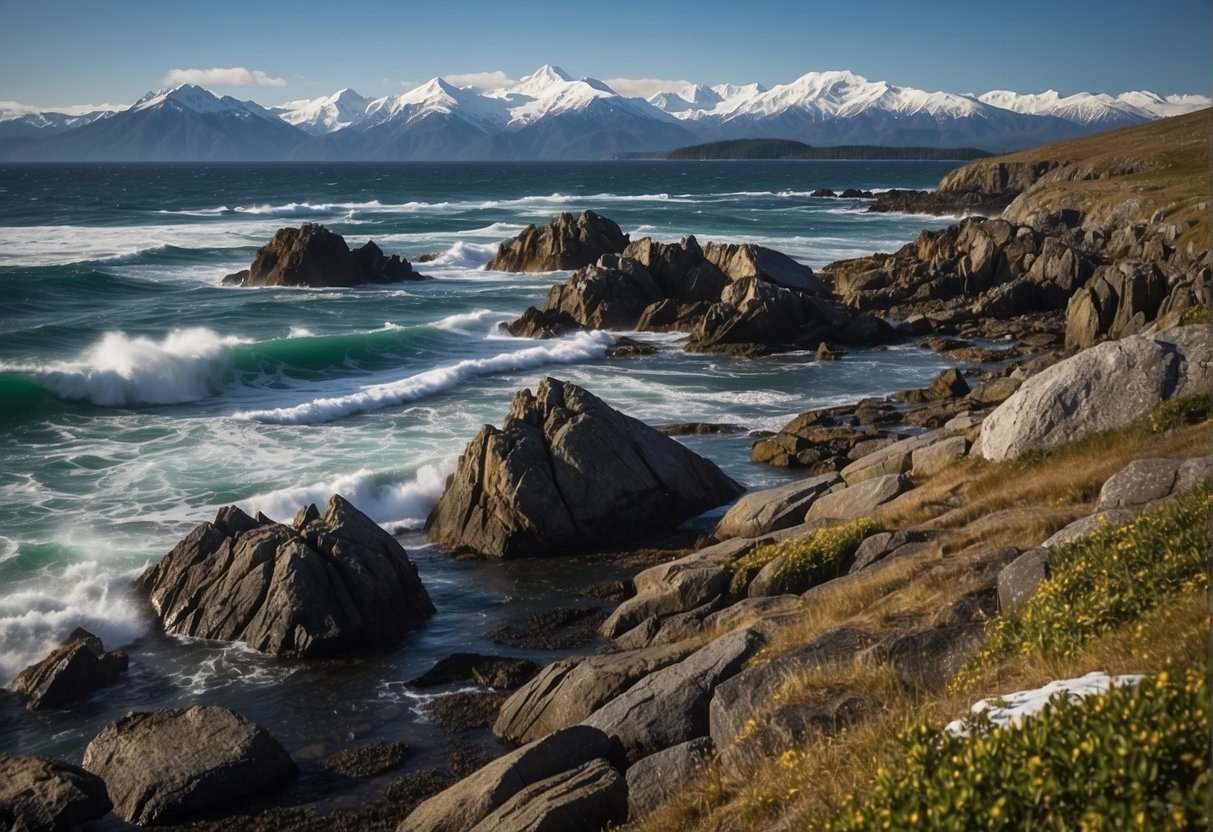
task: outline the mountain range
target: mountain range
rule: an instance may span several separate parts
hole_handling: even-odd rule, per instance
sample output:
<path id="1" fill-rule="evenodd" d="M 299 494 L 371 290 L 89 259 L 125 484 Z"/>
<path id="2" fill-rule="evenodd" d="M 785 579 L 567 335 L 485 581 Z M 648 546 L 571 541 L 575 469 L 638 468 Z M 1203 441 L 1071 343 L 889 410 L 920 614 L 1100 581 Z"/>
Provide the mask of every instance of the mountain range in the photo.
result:
<path id="1" fill-rule="evenodd" d="M 1143 90 L 1111 95 L 1082 93 L 1063 97 L 1053 90 L 1031 95 L 999 90 L 978 95 L 926 91 L 867 79 L 846 71 L 810 72 L 791 82 L 767 88 L 757 84 L 693 85 L 658 93 L 647 99 L 625 96 L 595 78 L 573 78 L 556 67 L 546 65 L 524 78 L 492 91 L 454 85 L 439 77 L 401 94 L 369 99 L 348 88 L 322 98 L 293 101 L 269 108 L 187 84 L 147 94 L 127 109 L 80 114 L 0 110 L 0 161 L 234 161 L 562 160 L 607 158 L 615 154 L 665 150 L 704 142 L 750 138 L 792 139 L 818 146 L 863 144 L 892 146 L 969 147 L 1007 151 L 1210 107 L 1210 98 L 1196 95 L 1162 97 Z"/>

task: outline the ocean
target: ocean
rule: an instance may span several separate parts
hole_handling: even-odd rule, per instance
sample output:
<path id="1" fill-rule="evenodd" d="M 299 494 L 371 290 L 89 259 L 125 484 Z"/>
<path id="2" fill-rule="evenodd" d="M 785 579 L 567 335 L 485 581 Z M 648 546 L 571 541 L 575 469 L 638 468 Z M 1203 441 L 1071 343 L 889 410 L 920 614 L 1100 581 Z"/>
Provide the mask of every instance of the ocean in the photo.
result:
<path id="1" fill-rule="evenodd" d="M 402 684 L 455 650 L 529 656 L 542 664 L 554 654 L 499 648 L 480 635 L 549 607 L 591 604 L 570 589 L 615 574 L 591 557 L 509 563 L 451 559 L 418 531 L 465 445 L 483 422 L 500 424 L 514 393 L 549 374 L 580 384 L 621 410 L 651 424 L 710 420 L 772 431 L 801 411 L 922 385 L 947 365 L 909 344 L 820 363 L 804 352 L 755 359 L 684 353 L 679 335 L 642 335 L 661 349 L 646 357 L 607 359 L 608 333 L 583 333 L 548 342 L 514 338 L 497 330 L 568 274 L 504 274 L 483 270 L 499 243 L 561 211 L 597 210 L 633 236 L 762 243 L 817 268 L 837 259 L 893 250 L 948 218 L 865 213 L 863 201 L 809 197 L 814 188 L 931 188 L 954 164 L 934 162 L 616 162 L 603 163 L 327 165 L 32 165 L 0 168 L 0 685 L 81 625 L 132 656 L 125 680 L 68 711 L 32 712 L 0 703 L 0 752 L 48 754 L 77 762 L 100 727 L 128 711 L 205 703 L 235 708 L 279 737 L 310 778 L 326 754 L 374 740 L 402 740 L 414 748 L 409 766 L 435 760 L 449 736 L 423 713 L 429 693 Z M 389 649 L 329 661 L 284 662 L 237 646 L 166 638 L 150 624 L 129 583 L 195 526 L 231 502 L 288 522 L 298 508 L 338 492 L 402 538 L 439 612 L 428 624 Z M 279 226 L 320 221 L 355 247 L 372 238 L 387 254 L 403 254 L 432 280 L 358 289 L 222 288 L 222 276 L 246 267 Z M 771 486 L 796 474 L 750 463 L 748 435 L 681 439 L 748 487 Z"/>

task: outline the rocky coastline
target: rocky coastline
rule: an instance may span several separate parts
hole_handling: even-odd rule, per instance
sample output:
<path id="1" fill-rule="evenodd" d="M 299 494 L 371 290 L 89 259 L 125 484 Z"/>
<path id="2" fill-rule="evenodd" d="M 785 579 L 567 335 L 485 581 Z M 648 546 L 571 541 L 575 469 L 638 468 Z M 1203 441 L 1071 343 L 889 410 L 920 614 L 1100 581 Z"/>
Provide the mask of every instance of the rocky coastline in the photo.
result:
<path id="1" fill-rule="evenodd" d="M 620 586 L 600 588 L 616 605 L 592 623 L 565 621 L 600 649 L 539 665 L 459 653 L 410 684 L 465 682 L 478 689 L 442 706 L 453 728 L 486 724 L 502 746 L 491 761 L 453 750 L 450 769 L 408 771 L 362 808 L 318 815 L 304 805 L 276 805 L 274 795 L 298 770 L 274 737 L 236 713 L 207 706 L 126 716 L 108 725 L 89 746 L 81 768 L 47 758 L 0 756 L 0 818 L 16 828 L 68 828 L 111 813 L 129 824 L 198 829 L 230 828 L 455 830 L 598 829 L 614 824 L 640 825 L 705 775 L 743 780 L 803 745 L 876 721 L 905 692 L 941 691 L 976 659 L 990 623 L 1023 608 L 1050 576 L 1055 552 L 1092 530 L 1173 503 L 1213 477 L 1208 422 L 1213 373 L 1208 197 L 1142 196 L 1134 209 L 1110 209 L 1084 189 L 1068 204 L 1055 188 L 1142 173 L 1144 162 L 1110 174 L 1080 148 L 1076 158 L 982 160 L 951 173 L 931 195 L 881 194 L 873 210 L 988 211 L 888 253 L 831 264 L 815 272 L 763 247 L 630 240 L 604 216 L 566 214 L 503 245 L 491 268 L 575 272 L 508 328 L 512 334 L 543 339 L 581 328 L 687 332 L 687 349 L 757 355 L 783 351 L 867 347 L 908 340 L 956 362 L 927 387 L 801 414 L 773 434 L 753 436 L 753 462 L 803 470 L 805 477 L 782 487 L 749 493 L 683 446 L 569 383 L 551 379 L 517 395 L 500 429 L 487 426 L 471 441 L 426 527 L 435 541 L 493 557 L 546 556 L 636 542 L 740 496 L 706 537 L 656 559 Z M 306 508 L 289 527 L 230 508 L 197 529 L 135 582 L 167 633 L 232 641 L 295 660 L 389 642 L 434 613 L 423 578 L 397 541 L 336 495 L 324 510 Z M 1169 404 L 1191 415 L 1133 446 L 1101 452 L 1059 503 L 1003 505 L 982 496 L 1038 458 L 1140 426 Z M 120 679 L 127 659 L 81 631 L 13 683 L 28 707 L 62 707 Z M 401 764 L 403 748 L 350 749 L 332 768 L 380 774 Z M 1209 122 L 1207 112 L 1172 120 L 1174 131 Z M 731 426 L 667 427 L 669 433 L 728 431 Z"/>

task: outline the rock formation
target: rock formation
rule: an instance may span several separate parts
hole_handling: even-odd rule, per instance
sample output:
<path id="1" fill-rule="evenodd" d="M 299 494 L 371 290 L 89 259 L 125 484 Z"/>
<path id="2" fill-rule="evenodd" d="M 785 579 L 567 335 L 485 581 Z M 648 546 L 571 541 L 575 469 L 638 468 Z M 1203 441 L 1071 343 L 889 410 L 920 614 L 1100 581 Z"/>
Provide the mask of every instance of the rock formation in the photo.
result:
<path id="1" fill-rule="evenodd" d="M 212 706 L 196 706 L 189 708 L 130 714 L 107 725 L 85 750 L 83 767 L 103 779 L 116 814 L 131 823 L 142 825 L 173 820 L 277 788 L 295 776 L 297 769 L 281 745 L 264 730 L 230 710 Z"/>
<path id="2" fill-rule="evenodd" d="M 654 429 L 607 406 L 603 401 L 575 385 L 545 377 L 533 396 L 528 390 L 516 394 L 501 430 L 486 425 L 467 446 L 446 489 L 427 520 L 426 533 L 446 546 L 502 557 L 571 553 L 636 539 L 671 526 L 734 498 L 742 489 L 715 466 Z"/>
<path id="3" fill-rule="evenodd" d="M 149 596 L 153 610 L 169 634 L 243 642 L 255 649 L 276 655 L 311 657 L 388 641 L 424 621 L 434 610 L 415 568 L 397 541 L 343 498 L 334 494 L 322 516 L 313 505 L 299 512 L 291 527 L 259 515 L 255 520 L 234 506 L 221 508 L 214 521 L 198 526 L 158 563 L 146 569 L 136 585 Z"/>
<path id="4" fill-rule="evenodd" d="M 115 683 L 128 667 L 128 655 L 120 651 L 105 652 L 100 638 L 78 627 L 68 637 L 63 644 L 44 659 L 24 669 L 8 686 L 11 690 L 27 698 L 27 706 L 30 710 L 51 707 L 62 707 L 85 697 L 102 688 Z"/>
<path id="5" fill-rule="evenodd" d="M 223 285 L 264 286 L 347 287 L 365 284 L 386 283 L 423 279 L 422 275 L 416 273 L 409 262 L 396 254 L 388 258 L 372 240 L 352 252 L 343 237 L 318 224 L 306 223 L 300 228 L 280 228 L 268 244 L 260 248 L 250 268 L 224 276 Z"/>
<path id="6" fill-rule="evenodd" d="M 487 264 L 486 269 L 513 272 L 539 272 L 582 268 L 597 261 L 602 255 L 621 252 L 628 244 L 628 238 L 614 222 L 591 211 L 585 211 L 575 218 L 569 213 L 563 213 L 555 218 L 543 230 L 530 224 L 514 239 L 501 245 L 496 256 Z"/>
<path id="7" fill-rule="evenodd" d="M 0 754 L 0 827 L 13 832 L 68 832 L 107 814 L 111 807 L 105 784 L 99 777 L 73 765 L 48 758 Z"/>

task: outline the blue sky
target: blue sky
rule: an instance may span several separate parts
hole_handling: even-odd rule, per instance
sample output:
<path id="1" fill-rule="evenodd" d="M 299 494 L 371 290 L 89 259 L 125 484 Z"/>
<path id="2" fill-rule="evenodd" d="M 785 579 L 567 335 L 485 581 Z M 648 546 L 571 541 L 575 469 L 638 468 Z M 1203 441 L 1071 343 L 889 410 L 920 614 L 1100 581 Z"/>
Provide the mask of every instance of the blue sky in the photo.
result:
<path id="1" fill-rule="evenodd" d="M 873 79 L 934 90 L 978 93 L 993 89 L 1119 92 L 1140 88 L 1162 93 L 1210 93 L 1212 24 L 1210 0 L 991 2 L 984 0 L 837 0 L 829 3 L 781 0 L 560 2 L 312 2 L 113 0 L 19 2 L 0 0 L 0 99 L 44 106 L 130 101 L 174 78 L 219 78 L 230 83 L 207 83 L 213 89 L 270 105 L 290 99 L 320 96 L 350 85 L 368 97 L 392 94 L 435 76 L 499 71 L 514 79 L 545 63 L 557 64 L 575 76 L 777 84 L 812 70 L 849 69 Z M 248 70 L 208 76 L 178 72 L 214 68 Z"/>

